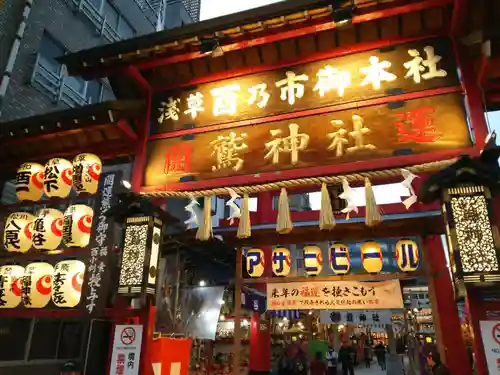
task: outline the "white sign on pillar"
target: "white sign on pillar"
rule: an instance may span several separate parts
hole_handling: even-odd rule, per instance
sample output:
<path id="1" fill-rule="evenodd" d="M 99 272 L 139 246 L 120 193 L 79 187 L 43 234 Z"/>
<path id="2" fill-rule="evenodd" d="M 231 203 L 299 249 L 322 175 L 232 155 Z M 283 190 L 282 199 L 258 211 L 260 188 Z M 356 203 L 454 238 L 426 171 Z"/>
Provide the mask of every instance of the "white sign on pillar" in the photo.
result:
<path id="1" fill-rule="evenodd" d="M 486 359 L 489 375 L 500 375 L 500 321 L 480 321 L 480 327 Z"/>
<path id="2" fill-rule="evenodd" d="M 139 373 L 140 358 L 143 329 L 143 325 L 116 325 L 115 330 L 111 363 L 110 370 L 110 375 L 138 375 Z"/>

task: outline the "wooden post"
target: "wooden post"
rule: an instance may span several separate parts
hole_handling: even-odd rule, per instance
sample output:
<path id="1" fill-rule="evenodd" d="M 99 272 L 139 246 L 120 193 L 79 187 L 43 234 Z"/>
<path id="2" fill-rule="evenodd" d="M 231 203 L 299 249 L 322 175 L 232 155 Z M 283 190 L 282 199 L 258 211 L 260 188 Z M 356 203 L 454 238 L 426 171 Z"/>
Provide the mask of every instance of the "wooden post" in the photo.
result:
<path id="1" fill-rule="evenodd" d="M 236 262 L 235 283 L 235 292 L 234 301 L 235 305 L 234 312 L 234 332 L 233 355 L 233 375 L 240 375 L 240 368 L 241 340 L 242 333 L 241 324 L 241 303 L 242 281 L 242 249 L 240 246 L 237 250 Z"/>

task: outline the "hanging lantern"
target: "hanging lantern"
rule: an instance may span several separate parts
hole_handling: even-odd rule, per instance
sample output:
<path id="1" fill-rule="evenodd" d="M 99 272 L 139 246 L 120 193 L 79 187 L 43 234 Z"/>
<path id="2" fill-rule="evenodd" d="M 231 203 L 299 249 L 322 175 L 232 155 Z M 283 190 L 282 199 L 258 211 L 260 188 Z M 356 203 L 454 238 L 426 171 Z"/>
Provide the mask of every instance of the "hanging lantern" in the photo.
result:
<path id="1" fill-rule="evenodd" d="M 14 308 L 18 306 L 21 301 L 21 284 L 24 273 L 24 267 L 17 265 L 7 265 L 0 267 L 0 308 Z"/>
<path id="2" fill-rule="evenodd" d="M 316 246 L 305 246 L 303 250 L 304 252 L 304 266 L 306 274 L 311 275 L 317 275 L 321 273 L 322 269 L 322 258 L 321 249 Z"/>
<path id="3" fill-rule="evenodd" d="M 409 272 L 414 271 L 418 268 L 419 264 L 419 259 L 418 248 L 417 244 L 413 241 L 409 240 L 400 240 L 395 244 L 396 252 L 396 258 L 397 264 L 400 270 L 404 272 Z"/>
<path id="4" fill-rule="evenodd" d="M 64 214 L 63 221 L 63 225 L 62 238 L 65 245 L 69 247 L 85 247 L 89 245 L 92 228 L 93 210 L 91 207 L 84 205 L 73 205 L 68 207 Z"/>
<path id="5" fill-rule="evenodd" d="M 264 272 L 265 267 L 264 254 L 263 250 L 257 249 L 248 249 L 246 256 L 246 262 L 247 272 L 250 277 L 261 277 Z"/>
<path id="6" fill-rule="evenodd" d="M 71 308 L 77 306 L 81 298 L 83 279 L 85 271 L 85 265 L 83 262 L 76 260 L 67 260 L 59 262 L 55 266 L 52 284 L 52 300 L 55 305 L 59 307 L 64 307 Z"/>
<path id="7" fill-rule="evenodd" d="M 363 268 L 369 273 L 377 273 L 381 271 L 383 266 L 382 253 L 380 245 L 378 243 L 370 241 L 371 242 L 366 242 L 361 245 L 361 257 Z"/>
<path id="8" fill-rule="evenodd" d="M 27 265 L 26 271 L 22 279 L 21 296 L 23 304 L 27 308 L 43 308 L 48 304 L 51 298 L 54 269 L 50 264 L 42 262 L 38 263 L 32 263 Z"/>
<path id="9" fill-rule="evenodd" d="M 4 230 L 4 236 L 3 238 L 5 250 L 12 252 L 18 252 L 25 253 L 32 247 L 32 238 L 33 234 L 32 230 L 35 217 L 29 213 L 21 212 L 17 212 L 9 215 L 6 220 Z"/>
<path id="10" fill-rule="evenodd" d="M 72 163 L 65 159 L 59 158 L 49 159 L 45 166 L 44 175 L 44 191 L 46 196 L 50 198 L 66 198 L 70 193 L 72 185 L 72 170 L 73 168 Z"/>
<path id="11" fill-rule="evenodd" d="M 81 194 L 82 193 L 91 195 L 96 193 L 98 189 L 99 178 L 102 172 L 102 163 L 99 157 L 93 154 L 88 153 L 84 153 L 76 156 L 73 162 L 73 187 L 77 194 Z"/>
<path id="12" fill-rule="evenodd" d="M 340 243 L 334 243 L 330 248 L 330 266 L 333 271 L 336 275 L 344 275 L 349 273 L 350 269 L 350 264 L 349 249 L 347 245 Z"/>
<path id="13" fill-rule="evenodd" d="M 39 213 L 33 224 L 33 239 L 32 239 L 34 248 L 41 250 L 56 250 L 59 246 L 61 242 L 63 230 L 63 214 L 58 210 L 50 208 L 39 210 Z"/>
<path id="14" fill-rule="evenodd" d="M 36 163 L 25 163 L 21 165 L 17 171 L 15 184 L 16 188 L 16 195 L 19 201 L 37 201 L 41 199 L 44 191 L 44 166 Z"/>
<path id="15" fill-rule="evenodd" d="M 279 276 L 286 276 L 290 273 L 291 267 L 291 255 L 289 250 L 285 248 L 280 247 L 273 249 L 272 254 L 272 267 L 274 275 Z"/>

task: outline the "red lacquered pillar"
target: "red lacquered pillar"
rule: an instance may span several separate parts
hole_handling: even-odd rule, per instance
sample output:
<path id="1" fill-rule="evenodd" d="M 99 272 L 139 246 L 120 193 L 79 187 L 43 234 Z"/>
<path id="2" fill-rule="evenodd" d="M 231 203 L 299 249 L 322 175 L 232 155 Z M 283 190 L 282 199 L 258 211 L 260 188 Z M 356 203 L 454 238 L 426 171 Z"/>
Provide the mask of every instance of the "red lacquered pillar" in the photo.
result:
<path id="1" fill-rule="evenodd" d="M 487 365 L 480 327 L 480 320 L 484 320 L 486 316 L 483 306 L 482 296 L 478 290 L 473 290 L 473 288 L 468 288 L 466 302 L 470 318 L 470 322 L 472 329 L 474 357 L 475 361 L 475 373 L 478 375 L 488 375 Z"/>
<path id="2" fill-rule="evenodd" d="M 428 236 L 423 239 L 426 253 L 426 265 L 430 270 L 431 276 L 428 282 L 433 284 L 434 291 L 436 296 L 433 307 L 434 313 L 439 314 L 439 318 L 441 334 L 437 336 L 441 338 L 445 350 L 445 358 L 441 358 L 448 367 L 452 375 L 467 375 L 471 373 L 466 346 L 461 333 L 461 326 L 450 273 L 447 264 L 444 249 L 440 236 Z"/>

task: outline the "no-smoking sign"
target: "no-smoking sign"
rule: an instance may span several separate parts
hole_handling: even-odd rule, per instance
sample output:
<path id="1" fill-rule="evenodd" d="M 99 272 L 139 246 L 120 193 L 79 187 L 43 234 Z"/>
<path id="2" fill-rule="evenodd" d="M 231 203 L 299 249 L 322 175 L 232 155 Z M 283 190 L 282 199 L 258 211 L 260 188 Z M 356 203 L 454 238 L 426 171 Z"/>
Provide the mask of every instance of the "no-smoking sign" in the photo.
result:
<path id="1" fill-rule="evenodd" d="M 500 324 L 497 324 L 493 327 L 492 332 L 493 340 L 498 344 L 500 345 Z"/>
<path id="2" fill-rule="evenodd" d="M 121 342 L 125 345 L 129 345 L 133 344 L 136 338 L 136 332 L 134 328 L 132 327 L 126 327 L 121 330 L 120 338 Z"/>

